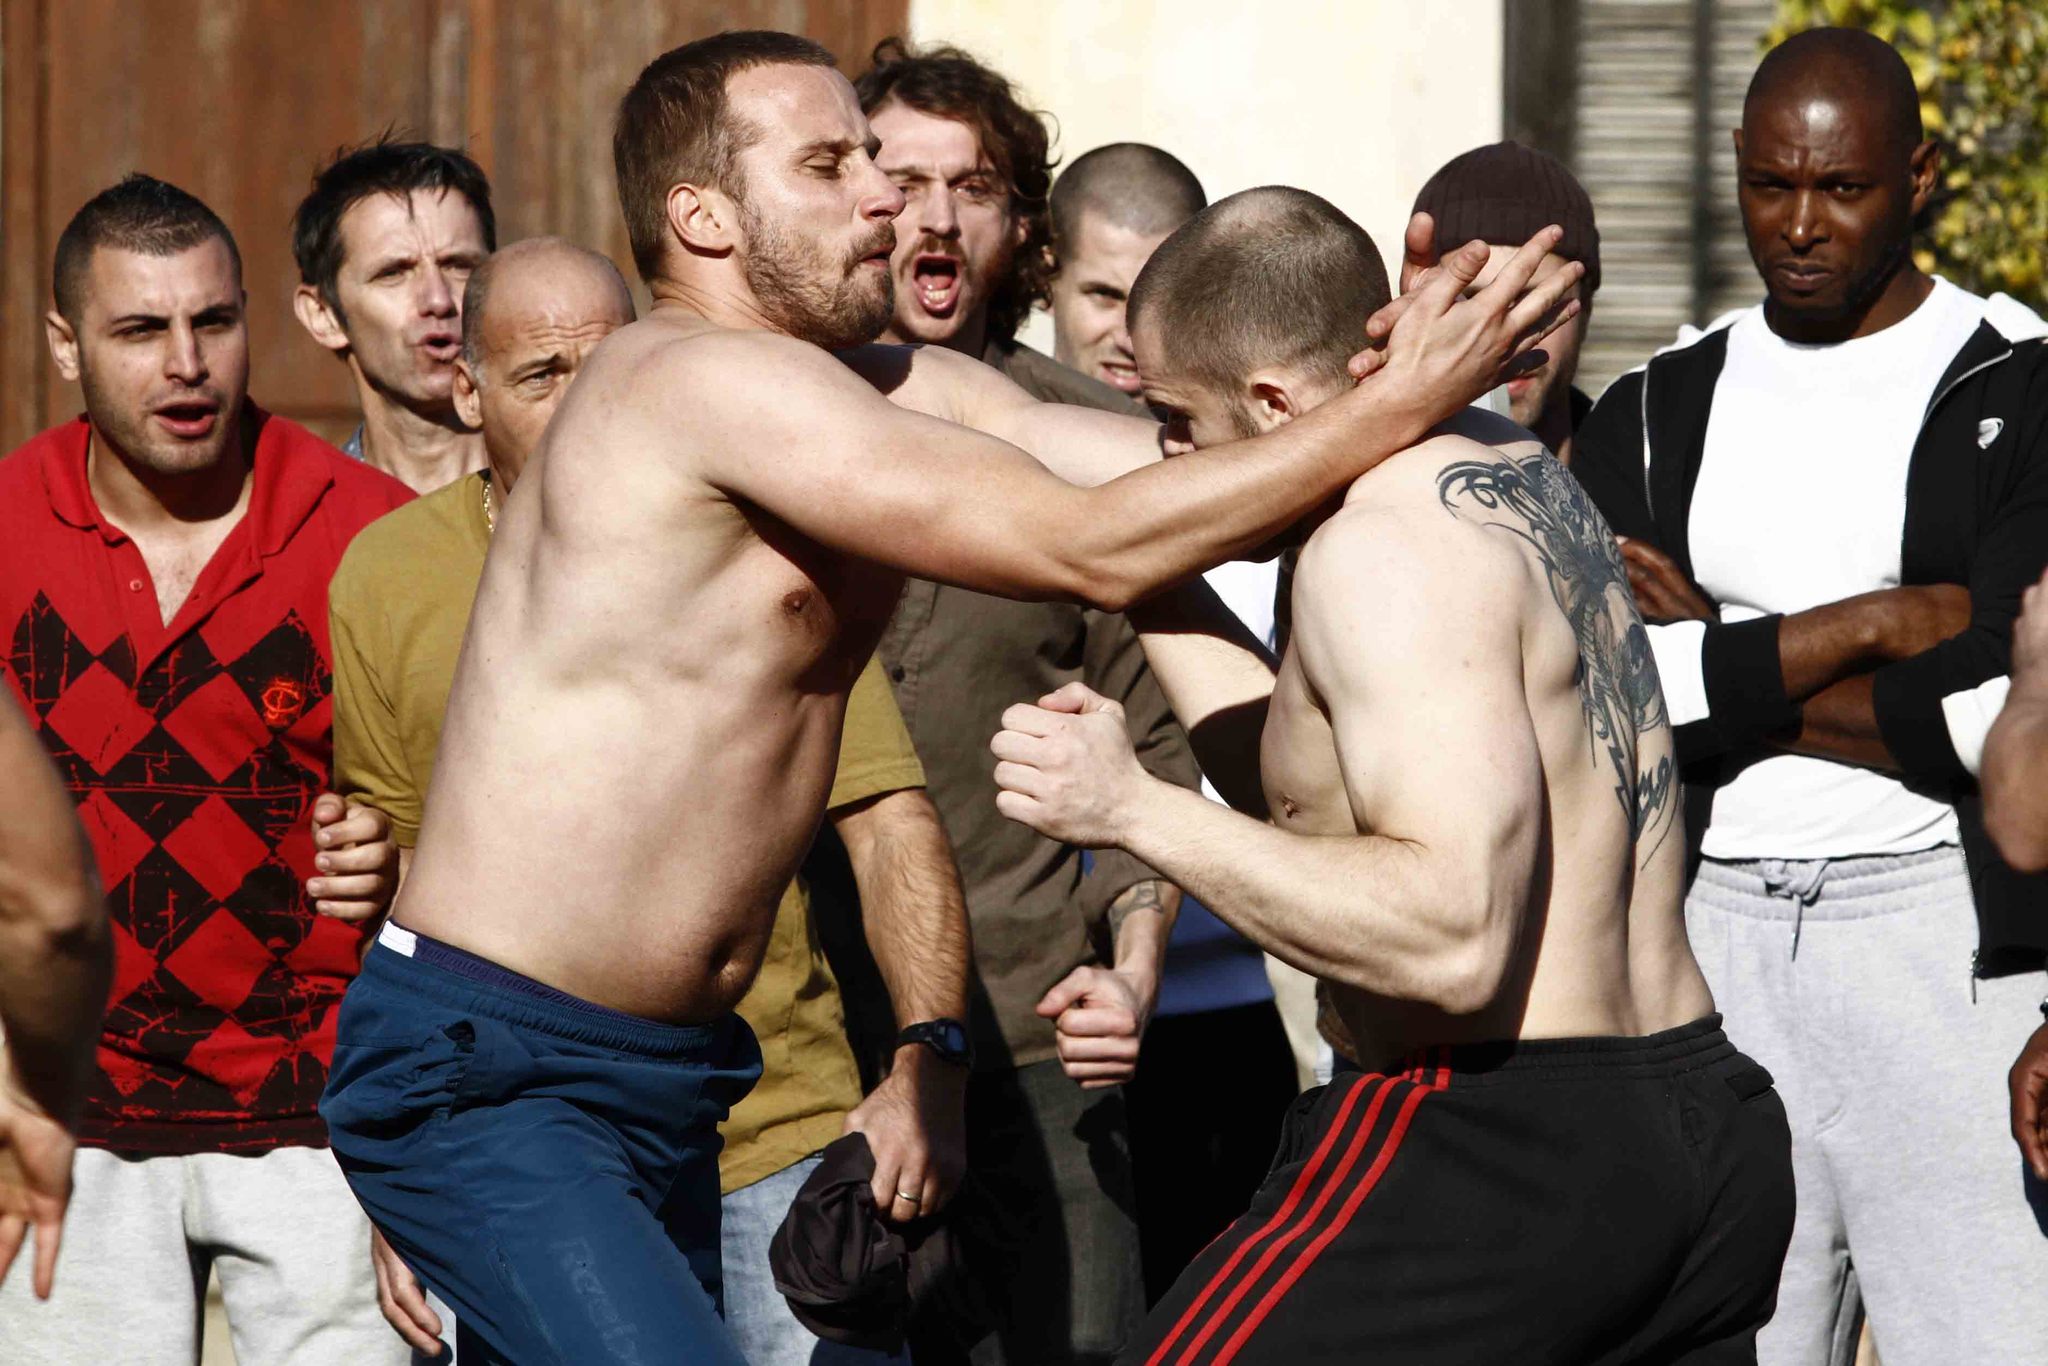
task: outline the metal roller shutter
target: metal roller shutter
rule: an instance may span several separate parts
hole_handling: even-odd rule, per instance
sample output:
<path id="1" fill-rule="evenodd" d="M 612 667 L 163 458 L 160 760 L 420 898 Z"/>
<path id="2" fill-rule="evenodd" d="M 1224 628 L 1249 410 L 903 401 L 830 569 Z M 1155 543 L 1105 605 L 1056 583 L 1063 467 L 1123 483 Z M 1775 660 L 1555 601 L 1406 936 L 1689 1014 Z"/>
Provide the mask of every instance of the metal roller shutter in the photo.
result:
<path id="1" fill-rule="evenodd" d="M 1759 57 L 1759 42 L 1776 15 L 1773 0 L 1578 0 L 1571 66 L 1577 95 L 1568 148 L 1551 147 L 1572 165 L 1593 198 L 1602 240 L 1603 283 L 1580 369 L 1580 385 L 1592 394 L 1672 340 L 1680 324 L 1701 323 L 1758 297 L 1759 285 L 1748 259 L 1735 202 L 1735 176 L 1730 131 L 1739 123 L 1742 96 Z"/>

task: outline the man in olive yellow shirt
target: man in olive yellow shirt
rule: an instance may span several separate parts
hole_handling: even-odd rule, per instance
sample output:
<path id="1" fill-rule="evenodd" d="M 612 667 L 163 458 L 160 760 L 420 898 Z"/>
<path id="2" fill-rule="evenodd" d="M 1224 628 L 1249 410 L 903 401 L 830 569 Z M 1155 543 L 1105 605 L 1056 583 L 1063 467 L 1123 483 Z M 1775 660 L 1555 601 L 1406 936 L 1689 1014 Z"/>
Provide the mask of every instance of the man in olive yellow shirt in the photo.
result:
<path id="1" fill-rule="evenodd" d="M 455 667 L 498 511 L 585 355 L 608 333 L 632 319 L 631 295 L 608 259 L 555 239 L 534 239 L 506 247 L 472 275 L 464 301 L 464 349 L 454 385 L 458 413 L 483 432 L 489 465 L 367 527 L 350 546 L 331 582 L 337 785 L 343 795 L 387 813 L 405 865 L 417 835 Z M 760 974 L 739 1008 L 762 1046 L 763 1079 L 723 1125 L 725 1304 L 728 1324 L 750 1362 L 883 1361 L 887 1356 L 818 1343 L 788 1312 L 767 1270 L 767 1243 L 821 1148 L 844 1131 L 865 1132 L 877 1158 L 878 1205 L 886 1210 L 897 1191 L 918 1194 L 924 1214 L 943 1206 L 964 1170 L 964 1069 L 919 1043 L 900 1049 L 891 1076 L 864 1102 L 835 981 L 813 929 L 805 889 L 796 883 L 785 891 Z M 901 1024 L 963 1015 L 968 958 L 967 923 L 957 874 L 906 727 L 878 667 L 871 663 L 851 691 L 828 815 L 846 848 L 865 904 L 867 936 Z M 409 1271 L 380 1243 L 375 1251 L 386 1318 L 415 1348 L 433 1355 L 442 1326 Z"/>

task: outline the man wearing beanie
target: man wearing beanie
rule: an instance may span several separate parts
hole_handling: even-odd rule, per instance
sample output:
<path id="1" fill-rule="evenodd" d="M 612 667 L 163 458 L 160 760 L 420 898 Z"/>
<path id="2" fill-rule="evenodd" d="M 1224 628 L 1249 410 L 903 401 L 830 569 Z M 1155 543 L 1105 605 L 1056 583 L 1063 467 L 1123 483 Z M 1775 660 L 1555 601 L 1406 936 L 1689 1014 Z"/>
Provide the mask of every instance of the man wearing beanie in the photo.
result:
<path id="1" fill-rule="evenodd" d="M 1492 260 L 1475 285 L 1483 288 L 1515 249 L 1547 224 L 1559 225 L 1565 234 L 1536 273 L 1540 281 L 1573 260 L 1584 264 L 1580 312 L 1543 341 L 1547 363 L 1507 384 L 1513 420 L 1535 432 L 1560 460 L 1569 465 L 1574 431 L 1592 407 L 1591 399 L 1573 387 L 1581 347 L 1600 280 L 1599 238 L 1589 195 L 1568 169 L 1554 158 L 1509 140 L 1465 152 L 1444 165 L 1422 188 L 1413 210 L 1433 216 L 1437 256 L 1476 238 L 1492 246 Z M 1404 293 L 1419 266 L 1412 261 L 1403 269 Z"/>

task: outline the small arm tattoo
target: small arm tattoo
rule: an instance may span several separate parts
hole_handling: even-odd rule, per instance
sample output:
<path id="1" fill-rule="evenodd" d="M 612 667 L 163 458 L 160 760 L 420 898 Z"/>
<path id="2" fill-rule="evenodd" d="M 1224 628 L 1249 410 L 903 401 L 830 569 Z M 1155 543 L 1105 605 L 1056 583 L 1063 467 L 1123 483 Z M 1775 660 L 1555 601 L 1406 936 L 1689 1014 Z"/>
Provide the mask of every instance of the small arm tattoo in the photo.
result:
<path id="1" fill-rule="evenodd" d="M 1160 883 L 1154 879 L 1134 884 L 1116 897 L 1107 908 L 1106 917 L 1112 939 L 1120 934 L 1124 922 L 1132 913 L 1141 910 L 1165 910 L 1165 902 Z"/>

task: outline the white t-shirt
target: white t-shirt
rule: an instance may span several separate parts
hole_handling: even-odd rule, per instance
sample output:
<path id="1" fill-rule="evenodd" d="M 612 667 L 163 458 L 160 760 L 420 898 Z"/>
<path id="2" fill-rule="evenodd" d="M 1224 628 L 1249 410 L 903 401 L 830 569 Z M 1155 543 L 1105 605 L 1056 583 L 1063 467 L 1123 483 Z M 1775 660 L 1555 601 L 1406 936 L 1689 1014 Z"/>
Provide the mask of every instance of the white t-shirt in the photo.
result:
<path id="1" fill-rule="evenodd" d="M 1277 558 L 1263 561 L 1236 560 L 1217 565 L 1203 574 L 1204 580 L 1245 627 L 1269 649 L 1275 648 L 1275 612 L 1279 562 Z"/>
<path id="2" fill-rule="evenodd" d="M 1724 623 L 1801 610 L 1899 583 L 1908 468 L 1912 451 L 1940 377 L 1983 318 L 1983 301 L 1937 277 L 1932 293 L 1909 317 L 1877 334 L 1834 345 L 1791 344 L 1768 329 L 1761 306 L 1744 314 L 1729 329 L 1726 361 L 1715 390 L 1688 526 L 1695 577 L 1721 606 Z M 1959 840 L 1953 807 L 1910 790 L 1893 776 L 1825 759 L 1780 754 L 1751 763 L 1718 791 L 1702 852 L 1717 858 L 1824 858 L 1914 852 Z"/>

